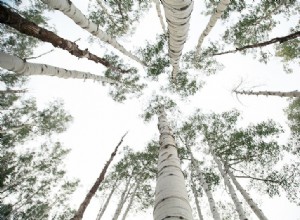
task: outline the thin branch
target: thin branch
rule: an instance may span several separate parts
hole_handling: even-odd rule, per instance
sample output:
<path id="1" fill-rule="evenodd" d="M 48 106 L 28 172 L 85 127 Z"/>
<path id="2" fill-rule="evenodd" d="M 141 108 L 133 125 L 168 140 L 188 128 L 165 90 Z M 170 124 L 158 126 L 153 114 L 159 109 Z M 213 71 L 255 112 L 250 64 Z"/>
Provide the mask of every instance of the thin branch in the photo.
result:
<path id="1" fill-rule="evenodd" d="M 36 59 L 48 54 L 54 51 L 54 49 L 52 49 L 39 55 L 38 56 L 25 58 L 24 60 Z"/>
<path id="2" fill-rule="evenodd" d="M 233 50 L 226 51 L 218 53 L 214 53 L 213 56 L 222 55 L 231 53 L 235 53 L 239 51 L 247 50 L 248 49 L 262 47 L 279 42 L 280 44 L 293 39 L 300 37 L 300 31 L 298 31 L 296 32 L 286 36 L 281 37 L 277 37 L 272 39 L 268 41 L 258 43 L 244 46 L 239 48 L 237 48 Z"/>

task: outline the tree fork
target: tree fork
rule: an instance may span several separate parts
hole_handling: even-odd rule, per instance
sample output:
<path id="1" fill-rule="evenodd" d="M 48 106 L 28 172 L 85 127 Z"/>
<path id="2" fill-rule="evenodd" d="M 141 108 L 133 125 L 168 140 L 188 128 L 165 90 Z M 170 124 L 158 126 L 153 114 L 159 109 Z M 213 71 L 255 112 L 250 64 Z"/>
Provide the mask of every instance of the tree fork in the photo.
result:
<path id="1" fill-rule="evenodd" d="M 231 53 L 235 53 L 239 51 L 247 50 L 248 49 L 261 47 L 266 46 L 279 42 L 280 44 L 293 39 L 300 37 L 300 31 L 298 31 L 296 32 L 286 36 L 281 37 L 277 37 L 272 39 L 268 41 L 258 43 L 244 46 L 239 48 L 234 49 L 236 50 L 231 50 L 218 53 L 211 54 L 214 56 L 227 54 Z"/>
<path id="2" fill-rule="evenodd" d="M 108 168 L 110 164 L 114 158 L 120 145 L 122 144 L 124 138 L 127 134 L 129 132 L 126 132 L 122 137 L 121 139 L 115 148 L 115 149 L 111 155 L 110 159 L 107 161 L 100 174 L 96 181 L 86 196 L 84 200 L 81 204 L 79 208 L 72 219 L 70 220 L 81 220 L 86 209 L 90 201 L 95 194 L 101 183 L 104 179 L 104 177 Z"/>
<path id="3" fill-rule="evenodd" d="M 34 37 L 41 40 L 41 41 L 51 43 L 55 47 L 61 48 L 61 49 L 66 50 L 71 54 L 79 58 L 84 58 L 84 57 L 97 63 L 100 63 L 110 69 L 123 73 L 129 72 L 129 70 L 125 70 L 115 67 L 107 60 L 91 53 L 87 49 L 81 50 L 77 44 L 73 42 L 60 37 L 53 32 L 41 27 L 34 23 L 24 18 L 19 14 L 0 4 L 0 22 L 9 26 L 13 28 L 26 35 Z"/>

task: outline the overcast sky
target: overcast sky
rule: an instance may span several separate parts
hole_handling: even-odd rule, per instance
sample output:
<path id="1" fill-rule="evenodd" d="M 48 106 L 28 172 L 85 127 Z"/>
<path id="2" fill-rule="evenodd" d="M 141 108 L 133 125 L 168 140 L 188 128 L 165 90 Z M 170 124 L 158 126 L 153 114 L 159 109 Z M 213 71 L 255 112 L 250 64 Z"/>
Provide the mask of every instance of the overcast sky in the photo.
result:
<path id="1" fill-rule="evenodd" d="M 128 130 L 129 134 L 125 139 L 123 146 L 128 145 L 136 150 L 142 150 L 148 141 L 158 136 L 157 119 L 145 124 L 139 116 L 142 112 L 142 106 L 157 87 L 149 87 L 141 98 L 129 100 L 122 104 L 114 102 L 108 95 L 108 89 L 99 83 L 72 79 L 66 80 L 53 77 L 40 76 L 33 76 L 28 86 L 31 94 L 37 97 L 40 106 L 56 98 L 63 99 L 66 105 L 66 109 L 74 116 L 74 122 L 66 133 L 60 136 L 64 144 L 73 149 L 66 162 L 69 175 L 81 179 L 81 186 L 74 199 L 76 209 L 83 199 L 86 193 L 97 178 L 100 171 L 123 134 Z M 253 123 L 268 119 L 273 119 L 284 125 L 286 120 L 282 110 L 288 105 L 284 98 L 273 97 L 239 96 L 240 103 L 230 90 L 243 79 L 247 82 L 246 87 L 257 86 L 262 90 L 270 90 L 289 91 L 299 89 L 300 76 L 298 67 L 297 72 L 293 74 L 286 74 L 283 70 L 278 58 L 273 58 L 269 64 L 265 65 L 256 61 L 250 56 L 241 56 L 237 54 L 219 57 L 225 68 L 216 75 L 207 78 L 207 83 L 190 102 L 183 104 L 182 114 L 187 114 L 197 107 L 202 109 L 206 112 L 213 111 L 218 113 L 235 108 L 241 111 L 244 123 Z M 95 45 L 91 46 L 87 43 L 88 33 L 83 30 L 60 12 L 49 13 L 50 22 L 54 24 L 59 36 L 72 40 L 80 39 L 78 43 L 82 49 L 88 48 L 93 53 L 101 55 L 113 48 L 108 45 L 104 49 Z M 65 68 L 86 71 L 96 74 L 103 74 L 104 68 L 100 65 L 84 59 L 79 59 L 62 50 L 56 49 L 55 51 L 31 62 L 44 63 Z M 118 39 L 121 43 L 131 50 L 137 49 L 139 45 L 144 44 L 146 40 L 153 40 L 157 34 L 162 32 L 156 12 L 153 7 L 143 18 L 134 36 Z M 283 198 L 276 198 L 272 200 L 262 198 L 262 208 L 269 219 L 276 220 L 288 219 L 293 220 L 300 220 L 300 209 Z M 192 16 L 189 37 L 185 47 L 185 51 L 195 47 L 198 38 L 207 23 L 208 19 L 200 15 L 199 3 L 195 0 L 195 6 Z M 93 199 L 84 217 L 85 220 L 94 219 L 100 206 L 99 199 Z M 213 37 L 218 36 L 222 23 L 218 23 L 209 37 L 205 39 L 204 46 Z M 73 0 L 74 4 L 86 13 L 87 1 Z M 50 44 L 44 44 L 35 51 L 37 55 L 52 48 Z M 283 26 L 277 31 L 278 36 L 286 34 L 289 26 Z M 140 74 L 144 75 L 143 69 L 133 60 L 123 58 L 140 69 Z M 152 209 L 142 218 L 148 220 L 152 219 Z M 130 214 L 128 219 L 141 219 L 141 215 Z M 112 219 L 108 212 L 105 219 Z M 204 77 L 200 72 L 198 77 Z"/>

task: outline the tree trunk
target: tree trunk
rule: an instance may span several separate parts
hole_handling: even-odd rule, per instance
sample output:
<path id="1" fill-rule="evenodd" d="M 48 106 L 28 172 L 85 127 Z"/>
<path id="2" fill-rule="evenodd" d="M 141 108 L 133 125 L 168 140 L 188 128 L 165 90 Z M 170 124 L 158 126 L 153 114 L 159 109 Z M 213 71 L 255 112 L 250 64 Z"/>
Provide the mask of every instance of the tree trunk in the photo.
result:
<path id="1" fill-rule="evenodd" d="M 193 195 L 194 195 L 196 207 L 197 209 L 199 220 L 204 220 L 201 210 L 200 205 L 198 198 L 196 187 L 194 182 L 193 173 L 193 167 L 191 163 L 191 187 Z"/>
<path id="2" fill-rule="evenodd" d="M 190 16 L 193 9 L 193 0 L 183 0 L 179 1 L 167 0 L 161 0 L 162 4 L 163 4 L 166 18 L 168 24 L 169 52 L 170 61 L 173 67 L 172 78 L 174 81 L 179 70 L 179 63 L 183 48 L 188 36 L 189 24 Z"/>
<path id="3" fill-rule="evenodd" d="M 227 173 L 236 187 L 244 198 L 245 200 L 248 204 L 252 210 L 260 220 L 268 220 L 264 214 L 261 209 L 259 209 L 257 205 L 250 196 L 243 188 L 239 183 L 233 174 L 229 169 L 226 169 Z"/>
<path id="4" fill-rule="evenodd" d="M 124 138 L 127 134 L 127 131 L 122 137 L 120 141 L 115 148 L 115 149 L 111 155 L 110 159 L 107 161 L 99 176 L 94 184 L 86 196 L 84 200 L 81 204 L 79 208 L 72 219 L 70 220 L 81 220 L 86 209 L 90 201 L 95 194 L 101 183 L 104 179 L 104 177 L 109 166 L 117 152 L 118 148 L 122 143 Z"/>
<path id="5" fill-rule="evenodd" d="M 158 170 L 156 187 L 154 209 L 154 220 L 170 219 L 171 220 L 180 219 L 193 220 L 191 207 L 188 200 L 188 196 L 187 191 L 185 185 L 184 177 L 181 169 L 174 137 L 166 119 L 166 115 L 163 109 L 161 109 L 160 114 L 158 118 L 158 127 L 160 134 L 160 147 L 158 161 Z"/>
<path id="6" fill-rule="evenodd" d="M 296 90 L 294 91 L 288 92 L 272 91 L 258 91 L 256 92 L 251 90 L 247 91 L 244 90 L 240 91 L 234 90 L 233 92 L 237 94 L 250 95 L 259 95 L 270 96 L 287 97 L 292 97 L 292 98 L 296 97 L 300 97 L 300 92 Z"/>
<path id="7" fill-rule="evenodd" d="M 152 0 L 154 3 L 156 7 L 156 9 L 160 22 L 164 35 L 165 34 L 167 33 L 165 25 L 161 11 L 160 4 L 159 0 Z"/>
<path id="8" fill-rule="evenodd" d="M 220 0 L 220 1 L 214 14 L 211 16 L 209 21 L 206 27 L 200 36 L 198 40 L 198 43 L 196 47 L 196 54 L 200 54 L 201 45 L 202 45 L 204 39 L 210 32 L 215 25 L 217 21 L 222 15 L 223 13 L 226 9 L 230 2 L 230 0 Z"/>
<path id="9" fill-rule="evenodd" d="M 197 174 L 199 178 L 201 185 L 203 188 L 205 192 L 208 199 L 208 201 L 212 215 L 214 220 L 221 220 L 221 218 L 216 206 L 215 201 L 212 194 L 211 190 L 210 190 L 208 185 L 202 174 L 199 169 L 192 153 L 190 147 L 187 146 L 189 152 L 191 157 L 191 161 L 192 165 L 196 171 Z"/>
<path id="10" fill-rule="evenodd" d="M 13 90 L 8 88 L 5 90 L 0 90 L 0 94 L 14 94 L 23 93 L 27 92 L 27 89 L 15 90 Z"/>
<path id="11" fill-rule="evenodd" d="M 0 4 L 0 22 L 9 26 L 17 30 L 22 33 L 39 39 L 44 42 L 49 42 L 55 47 L 63 49 L 67 51 L 71 54 L 79 58 L 83 58 L 84 57 L 97 63 L 101 63 L 108 68 L 124 73 L 128 71 L 126 71 L 121 69 L 113 66 L 108 60 L 99 57 L 89 52 L 87 49 L 83 50 L 79 49 L 78 45 L 73 42 L 60 37 L 53 32 L 43 28 L 28 20 L 22 17 L 18 13 L 14 12 Z"/>
<path id="12" fill-rule="evenodd" d="M 121 195 L 119 202 L 119 203 L 112 219 L 113 220 L 117 220 L 120 214 L 124 204 L 126 202 L 130 189 L 130 185 L 131 177 L 129 177 L 126 183 L 125 188 Z"/>
<path id="13" fill-rule="evenodd" d="M 238 198 L 235 192 L 235 190 L 230 181 L 222 166 L 222 164 L 220 160 L 212 152 L 214 160 L 217 163 L 218 169 L 224 179 L 225 184 L 228 188 L 229 189 L 229 193 L 235 205 L 236 209 L 237 212 L 240 220 L 247 220 L 247 219 L 245 215 L 244 211 L 241 205 L 241 203 Z"/>
<path id="14" fill-rule="evenodd" d="M 71 19 L 78 25 L 82 28 L 89 32 L 93 35 L 97 37 L 101 40 L 111 45 L 116 49 L 123 53 L 125 55 L 129 57 L 143 65 L 145 65 L 141 60 L 130 52 L 128 51 L 121 45 L 111 36 L 102 31 L 96 24 L 86 18 L 84 14 L 69 0 L 41 0 L 46 4 L 47 4 L 54 9 L 59 10 Z"/>
<path id="15" fill-rule="evenodd" d="M 134 199 L 135 196 L 138 189 L 140 185 L 140 182 L 137 182 L 133 192 L 132 193 L 127 207 L 123 215 L 122 220 L 125 220 L 127 215 L 128 214 L 131 207 L 133 203 Z"/>
<path id="16" fill-rule="evenodd" d="M 268 41 L 258 43 L 250 45 L 248 45 L 232 50 L 222 52 L 213 54 L 213 56 L 220 55 L 222 55 L 232 53 L 236 53 L 236 52 L 245 50 L 249 49 L 258 48 L 279 42 L 280 43 L 282 43 L 296 38 L 300 37 L 300 31 L 298 31 L 296 32 L 286 36 L 281 37 L 277 37 L 272 39 Z"/>
<path id="17" fill-rule="evenodd" d="M 67 70 L 62 68 L 56 67 L 49 65 L 43 64 L 39 64 L 27 62 L 23 60 L 18 57 L 10 55 L 0 51 L 0 67 L 14 72 L 18 74 L 31 75 L 41 75 L 56 76 L 60 78 L 65 78 L 86 79 L 90 79 L 95 81 L 111 83 L 117 83 L 117 81 L 101 76 L 92 74 L 88 72 L 84 72 L 73 70 Z"/>
<path id="18" fill-rule="evenodd" d="M 98 215 L 97 216 L 96 220 L 100 220 L 102 217 L 106 209 L 107 208 L 111 198 L 116 188 L 116 186 L 118 182 L 118 179 L 114 184 L 110 193 L 103 206 L 99 211 Z"/>

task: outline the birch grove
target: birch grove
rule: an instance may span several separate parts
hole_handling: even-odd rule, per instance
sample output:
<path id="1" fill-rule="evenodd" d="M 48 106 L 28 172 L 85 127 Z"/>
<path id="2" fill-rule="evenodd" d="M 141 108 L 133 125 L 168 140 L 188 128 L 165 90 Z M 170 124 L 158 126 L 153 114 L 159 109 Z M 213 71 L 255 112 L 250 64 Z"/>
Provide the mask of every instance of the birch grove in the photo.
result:
<path id="1" fill-rule="evenodd" d="M 160 220 L 168 218 L 192 220 L 193 219 L 191 207 L 189 203 L 188 196 L 185 185 L 184 177 L 181 170 L 180 163 L 177 152 L 175 140 L 166 118 L 166 114 L 161 107 L 158 118 L 158 127 L 160 134 L 160 147 L 158 161 L 158 168 L 155 194 L 154 213 L 153 211 L 154 220 Z"/>
<path id="2" fill-rule="evenodd" d="M 190 19 L 193 8 L 193 1 L 191 0 L 174 1 L 170 0 L 162 0 L 162 5 L 163 3 L 166 19 L 168 24 L 169 54 L 170 60 L 173 68 L 172 73 L 172 79 L 175 80 L 178 72 L 180 68 L 179 66 L 180 58 L 181 57 L 183 48 L 188 36 L 189 24 Z"/>
<path id="3" fill-rule="evenodd" d="M 144 65 L 144 64 L 138 57 L 134 55 L 129 51 L 126 50 L 124 46 L 123 46 L 119 43 L 111 36 L 102 31 L 96 24 L 87 19 L 85 15 L 69 0 L 41 0 L 46 4 L 47 4 L 54 9 L 60 10 L 62 12 L 71 19 L 78 25 L 93 35 L 97 37 L 101 40 L 109 44 L 119 51 L 142 65 Z"/>
<path id="4" fill-rule="evenodd" d="M 112 83 L 113 84 L 117 83 L 117 81 L 107 78 L 103 76 L 96 75 L 88 72 L 84 72 L 73 70 L 67 70 L 62 68 L 56 67 L 49 65 L 43 64 L 39 64 L 27 62 L 23 60 L 18 57 L 10 55 L 6 53 L 0 51 L 0 67 L 10 71 L 12 71 L 18 74 L 29 75 L 38 75 L 55 76 L 60 78 L 69 79 L 67 78 L 82 79 L 84 80 L 88 79 L 100 82 Z"/>
<path id="5" fill-rule="evenodd" d="M 230 0 L 220 0 L 214 14 L 211 16 L 209 21 L 206 27 L 199 37 L 198 42 L 196 48 L 196 54 L 200 54 L 201 47 L 205 37 L 207 36 L 215 25 L 218 20 L 222 15 L 223 13 L 226 9 L 230 2 Z"/>

